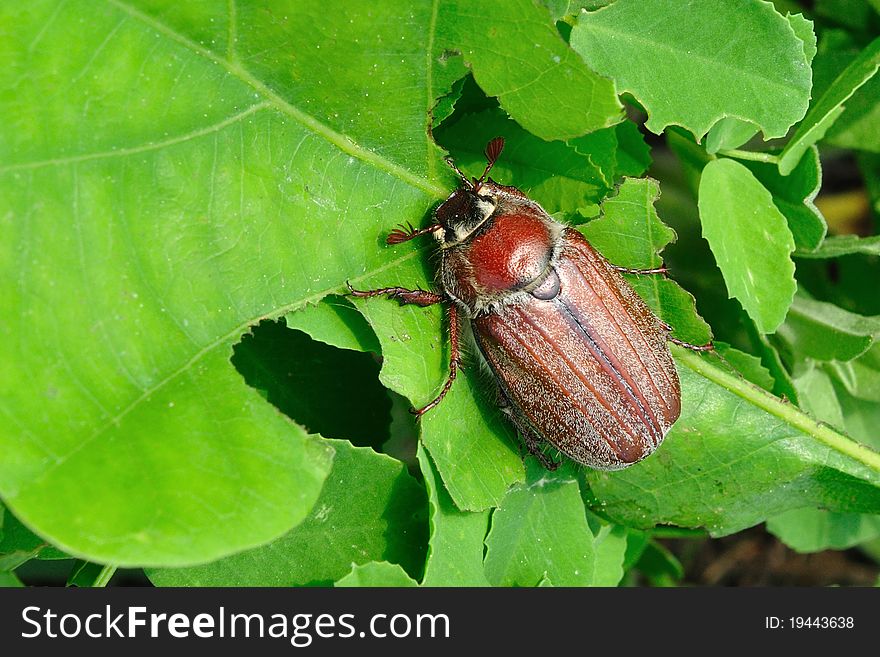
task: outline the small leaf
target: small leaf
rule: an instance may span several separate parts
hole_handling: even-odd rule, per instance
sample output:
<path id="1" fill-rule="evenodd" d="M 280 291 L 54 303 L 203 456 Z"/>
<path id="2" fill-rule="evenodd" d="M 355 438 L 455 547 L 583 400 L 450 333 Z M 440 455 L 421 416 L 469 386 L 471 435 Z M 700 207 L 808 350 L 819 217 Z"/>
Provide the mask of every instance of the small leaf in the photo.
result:
<path id="1" fill-rule="evenodd" d="M 73 586 L 78 587 L 91 587 L 95 586 L 98 579 L 102 574 L 104 570 L 104 566 L 91 562 L 76 560 L 67 581 L 66 585 L 69 587 Z"/>
<path id="2" fill-rule="evenodd" d="M 628 544 L 628 532 L 626 528 L 620 525 L 607 523 L 602 523 L 598 530 L 594 530 L 595 537 L 593 546 L 595 559 L 593 586 L 617 586 L 623 578 L 624 572 L 624 560 Z"/>
<path id="3" fill-rule="evenodd" d="M 292 313 L 288 313 L 285 317 L 287 327 L 305 332 L 313 338 L 335 347 L 343 349 L 380 353 L 381 349 L 375 334 L 364 318 L 348 300 L 343 297 L 332 295 L 322 299 L 317 305 L 308 305 Z"/>
<path id="4" fill-rule="evenodd" d="M 772 391 L 774 384 L 774 379 L 767 368 L 762 364 L 760 358 L 736 349 L 725 343 L 716 341 L 714 345 L 716 351 L 721 357 L 725 361 L 747 380 L 768 391 Z"/>
<path id="5" fill-rule="evenodd" d="M 845 110 L 826 133 L 823 143 L 839 147 L 880 153 L 880 134 L 876 127 L 880 122 L 880 77 L 874 75 L 865 85 L 857 90 L 846 102 Z"/>
<path id="6" fill-rule="evenodd" d="M 25 586 L 13 572 L 0 570 L 0 588 L 20 588 Z"/>
<path id="7" fill-rule="evenodd" d="M 799 13 L 795 14 L 787 13 L 785 17 L 788 21 L 796 35 L 802 42 L 806 61 L 808 65 L 812 64 L 814 58 L 817 52 L 817 37 L 814 28 L 814 23 L 803 15 Z"/>
<path id="8" fill-rule="evenodd" d="M 675 586 L 684 577 L 684 568 L 681 563 L 671 551 L 663 545 L 655 540 L 650 540 L 646 545 L 635 567 L 646 576 L 653 586 Z"/>
<path id="9" fill-rule="evenodd" d="M 611 263 L 632 268 L 646 269 L 660 267 L 663 261 L 658 251 L 676 239 L 675 232 L 660 221 L 653 204 L 660 195 L 659 184 L 653 179 L 627 179 L 618 188 L 615 194 L 603 200 L 601 207 L 603 216 L 582 227 L 581 232 Z"/>
<path id="10" fill-rule="evenodd" d="M 820 140 L 844 110 L 843 103 L 847 101 L 857 89 L 867 82 L 876 72 L 880 62 L 880 36 L 868 45 L 846 69 L 840 73 L 830 86 L 814 103 L 781 154 L 778 164 L 780 173 L 786 175 L 792 172 L 803 155 L 810 146 Z"/>
<path id="11" fill-rule="evenodd" d="M 773 202 L 786 218 L 797 249 L 795 255 L 802 251 L 813 251 L 819 247 L 827 233 L 827 226 L 824 218 L 813 202 L 820 189 L 822 180 L 821 165 L 817 147 L 811 147 L 792 172 L 787 176 L 781 176 L 777 166 L 771 163 L 748 161 L 743 163 L 773 196 Z"/>
<path id="12" fill-rule="evenodd" d="M 705 144 L 706 151 L 712 155 L 720 150 L 737 148 L 744 144 L 757 134 L 758 129 L 753 123 L 739 119 L 730 117 L 721 119 L 715 123 L 706 135 Z"/>
<path id="13" fill-rule="evenodd" d="M 526 484 L 519 484 L 511 489 L 492 516 L 491 528 L 486 539 L 485 571 L 488 580 L 495 586 L 537 586 L 545 576 L 556 586 L 585 586 L 593 583 L 595 559 L 593 547 L 594 538 L 587 523 L 577 481 L 563 478 L 558 471 L 552 475 L 529 458 L 528 477 Z"/>
<path id="14" fill-rule="evenodd" d="M 824 368 L 830 373 L 849 395 L 864 400 L 880 402 L 880 343 L 875 341 L 874 345 L 858 358 L 845 362 L 832 362 L 824 364 Z"/>
<path id="15" fill-rule="evenodd" d="M 642 176 L 648 169 L 651 164 L 650 148 L 646 142 L 642 133 L 633 121 L 623 121 L 615 127 L 618 145 L 616 156 L 616 169 L 614 177 L 615 180 L 623 176 L 634 177 Z"/>
<path id="16" fill-rule="evenodd" d="M 880 236 L 860 237 L 853 235 L 828 236 L 815 251 L 807 252 L 796 252 L 794 256 L 802 258 L 833 258 L 853 254 L 880 255 Z"/>
<path id="17" fill-rule="evenodd" d="M 778 351 L 765 334 L 759 333 L 751 319 L 745 316 L 742 323 L 753 351 L 758 354 L 762 364 L 773 378 L 772 394 L 799 406 L 799 397 L 795 386 L 790 374 L 786 368 Z"/>
<path id="18" fill-rule="evenodd" d="M 418 583 L 409 576 L 400 565 L 386 562 L 379 562 L 373 561 L 361 565 L 353 564 L 351 571 L 346 575 L 335 582 L 334 586 L 338 588 L 355 587 L 417 587 Z"/>
<path id="19" fill-rule="evenodd" d="M 178 569 L 147 569 L 147 575 L 156 586 L 281 586 L 326 585 L 342 577 L 351 570 L 351 565 L 386 559 L 401 565 L 413 576 L 419 576 L 423 567 L 426 538 L 425 492 L 411 477 L 400 462 L 366 448 L 353 447 L 345 441 L 328 441 L 336 451 L 334 466 L 311 514 L 297 527 L 273 542 L 205 565 Z"/>
<path id="20" fill-rule="evenodd" d="M 418 459 L 429 495 L 430 508 L 430 537 L 423 586 L 489 586 L 483 570 L 484 539 L 488 530 L 489 510 L 472 513 L 457 509 L 436 472 L 426 451 L 419 445 Z"/>
<path id="21" fill-rule="evenodd" d="M 0 505 L 0 515 L 3 519 L 2 532 L 0 536 L 0 570 L 10 570 L 31 559 L 56 560 L 67 559 L 71 556 L 54 547 L 28 529 L 16 516 Z"/>
<path id="22" fill-rule="evenodd" d="M 795 509 L 767 520 L 767 530 L 797 552 L 813 552 L 829 549 L 843 550 L 880 536 L 880 516 L 835 513 L 818 509 Z"/>
<path id="23" fill-rule="evenodd" d="M 471 66 L 476 80 L 487 94 L 497 97 L 502 107 L 526 130 L 545 140 L 572 138 L 617 123 L 623 118 L 613 83 L 590 70 L 562 39 L 547 12 L 530 0 L 488 0 L 476 5 L 468 0 L 450 0 L 440 4 L 437 20 L 441 29 L 437 34 L 441 46 L 457 49 Z"/>
<path id="24" fill-rule="evenodd" d="M 708 241 L 725 281 L 729 296 L 737 298 L 762 334 L 773 332 L 783 322 L 795 291 L 794 268 L 790 255 L 794 248 L 794 241 L 785 217 L 777 208 L 770 193 L 760 184 L 746 167 L 730 159 L 720 159 L 709 162 L 703 171 L 699 191 L 699 208 L 704 237 Z"/>
<path id="25" fill-rule="evenodd" d="M 844 361 L 852 360 L 866 351 L 880 334 L 880 316 L 869 317 L 849 312 L 833 304 L 814 300 L 800 294 L 795 296 L 787 318 L 777 331 L 777 336 L 785 341 L 796 358 L 810 358 L 823 361 L 833 360 Z"/>
<path id="26" fill-rule="evenodd" d="M 615 80 L 619 90 L 631 92 L 648 111 L 647 128 L 658 134 L 668 125 L 677 124 L 692 132 L 699 140 L 718 120 L 729 117 L 751 122 L 762 129 L 766 138 L 784 136 L 789 127 L 805 115 L 810 93 L 810 71 L 802 39 L 796 34 L 790 22 L 776 12 L 771 3 L 715 0 L 671 4 L 662 0 L 618 0 L 604 9 L 581 15 L 571 35 L 571 45 L 592 69 Z M 682 26 L 682 16 L 687 16 L 687 29 Z"/>
<path id="27" fill-rule="evenodd" d="M 466 363 L 466 369 L 440 405 L 422 418 L 422 441 L 441 475 L 447 490 L 458 508 L 469 511 L 480 511 L 499 505 L 511 483 L 523 480 L 523 467 L 520 454 L 521 444 L 519 437 L 498 408 L 496 402 L 497 393 L 494 382 L 485 380 L 473 355 Z"/>
<path id="28" fill-rule="evenodd" d="M 432 129 L 436 129 L 440 125 L 453 114 L 456 105 L 461 98 L 467 77 L 460 77 L 452 86 L 449 92 L 439 98 L 432 111 Z"/>
<path id="29" fill-rule="evenodd" d="M 798 392 L 799 406 L 807 413 L 818 420 L 844 431 L 846 426 L 841 406 L 831 378 L 824 368 L 811 361 L 800 367 L 793 380 Z"/>

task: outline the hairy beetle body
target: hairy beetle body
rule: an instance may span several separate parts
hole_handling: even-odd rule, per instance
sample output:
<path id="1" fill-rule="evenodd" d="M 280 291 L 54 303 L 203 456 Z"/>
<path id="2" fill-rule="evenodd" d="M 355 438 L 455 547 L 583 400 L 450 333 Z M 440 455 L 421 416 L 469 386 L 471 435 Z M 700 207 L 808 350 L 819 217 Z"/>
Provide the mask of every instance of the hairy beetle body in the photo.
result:
<path id="1" fill-rule="evenodd" d="M 541 207 L 516 188 L 500 185 L 485 177 L 504 145 L 500 137 L 487 146 L 488 165 L 481 178 L 470 181 L 461 174 L 463 182 L 435 212 L 436 223 L 425 229 L 398 229 L 387 238 L 392 245 L 430 232 L 441 245 L 441 262 L 438 276 L 444 294 L 394 288 L 351 293 L 359 296 L 390 295 L 405 303 L 424 305 L 448 301 L 451 342 L 450 376 L 438 397 L 416 413 L 422 414 L 440 402 L 454 381 L 460 362 L 458 347 L 459 312 L 469 319 L 478 349 L 497 380 L 503 409 L 518 428 L 528 448 L 548 467 L 554 467 L 539 448 L 546 442 L 573 460 L 596 469 L 613 470 L 629 466 L 654 452 L 680 414 L 680 384 L 668 346 L 670 328 L 657 318 L 618 272 L 663 273 L 665 269 L 638 271 L 615 267 L 599 254 L 580 233 L 551 218 Z"/>

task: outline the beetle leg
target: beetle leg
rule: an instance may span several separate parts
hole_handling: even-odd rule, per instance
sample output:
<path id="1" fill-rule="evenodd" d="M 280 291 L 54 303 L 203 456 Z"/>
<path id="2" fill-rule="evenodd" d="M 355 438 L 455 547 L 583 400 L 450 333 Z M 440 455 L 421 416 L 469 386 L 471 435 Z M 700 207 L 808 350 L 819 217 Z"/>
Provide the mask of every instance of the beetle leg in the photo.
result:
<path id="1" fill-rule="evenodd" d="M 523 431 L 521 427 L 518 427 L 525 443 L 526 447 L 530 454 L 536 458 L 547 471 L 555 471 L 562 463 L 554 461 L 545 454 L 541 448 L 544 442 L 531 432 L 527 431 Z"/>
<path id="2" fill-rule="evenodd" d="M 446 301 L 445 297 L 431 292 L 419 289 L 415 290 L 399 287 L 389 287 L 363 291 L 354 289 L 347 281 L 346 284 L 350 290 L 349 294 L 354 297 L 365 298 L 385 295 L 398 300 L 402 305 L 413 304 L 421 307 L 425 307 Z"/>
<path id="3" fill-rule="evenodd" d="M 561 464 L 561 462 L 555 462 L 546 455 L 541 448 L 546 442 L 536 435 L 535 432 L 518 420 L 516 415 L 510 410 L 511 402 L 501 387 L 499 386 L 498 392 L 499 402 L 501 409 L 516 428 L 522 439 L 528 452 L 537 459 L 545 469 L 552 472 L 556 470 Z"/>
<path id="4" fill-rule="evenodd" d="M 690 343 L 685 342 L 672 337 L 668 337 L 669 341 L 673 343 L 693 351 L 703 352 L 707 352 L 714 351 L 714 346 L 711 342 L 703 345 L 694 345 Z"/>
<path id="5" fill-rule="evenodd" d="M 418 409 L 412 409 L 411 413 L 419 417 L 438 405 L 450 390 L 461 366 L 459 343 L 459 326 L 457 309 L 455 305 L 449 305 L 447 309 L 449 326 L 450 348 L 450 359 L 449 376 L 438 396 L 426 405 Z"/>
<path id="6" fill-rule="evenodd" d="M 664 265 L 658 268 L 642 269 L 622 267 L 623 266 L 612 265 L 613 269 L 619 272 L 641 275 L 654 274 L 664 274 L 668 273 L 668 269 Z"/>

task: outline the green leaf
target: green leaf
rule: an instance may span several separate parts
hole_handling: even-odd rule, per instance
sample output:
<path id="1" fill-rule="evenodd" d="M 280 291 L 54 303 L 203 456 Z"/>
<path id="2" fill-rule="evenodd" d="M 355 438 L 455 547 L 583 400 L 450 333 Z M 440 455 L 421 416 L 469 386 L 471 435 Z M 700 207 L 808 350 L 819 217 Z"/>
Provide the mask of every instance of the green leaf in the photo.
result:
<path id="1" fill-rule="evenodd" d="M 486 542 L 485 572 L 489 581 L 495 586 L 537 586 L 545 575 L 556 586 L 582 586 L 593 584 L 595 560 L 593 546 L 594 538 L 587 523 L 577 481 L 559 472 L 550 474 L 529 458 L 528 481 L 511 489 L 492 516 L 491 527 Z"/>
<path id="2" fill-rule="evenodd" d="M 471 66 L 476 80 L 487 94 L 497 97 L 502 107 L 526 130 L 545 140 L 567 139 L 615 124 L 623 118 L 613 83 L 590 70 L 562 39 L 546 10 L 529 0 L 487 0 L 476 5 L 468 0 L 448 0 L 439 4 L 437 15 L 439 47 L 458 50 Z"/>
<path id="3" fill-rule="evenodd" d="M 880 536 L 880 516 L 857 514 L 843 514 L 813 509 L 795 509 L 768 520 L 767 529 L 790 547 L 799 552 L 813 552 L 829 549 L 845 549 Z"/>
<path id="4" fill-rule="evenodd" d="M 713 346 L 722 359 L 747 380 L 768 391 L 772 391 L 774 384 L 774 379 L 770 372 L 762 363 L 760 358 L 736 349 L 725 343 L 716 341 Z"/>
<path id="5" fill-rule="evenodd" d="M 453 84 L 451 90 L 446 94 L 440 97 L 437 102 L 432 111 L 432 126 L 435 130 L 439 125 L 453 114 L 456 104 L 461 98 L 466 79 L 462 77 Z"/>
<path id="6" fill-rule="evenodd" d="M 844 549 L 873 538 L 880 534 L 880 516 L 865 514 L 835 512 L 822 509 L 803 508 L 791 510 L 767 520 L 767 529 L 790 547 L 801 552 L 810 552 L 828 549 Z M 849 429 L 853 436 L 858 437 L 856 426 L 858 413 L 849 409 L 844 413 L 839 397 L 846 399 L 846 394 L 840 394 L 828 371 L 839 364 L 834 362 L 819 366 L 811 363 L 795 379 L 799 392 L 802 407 L 814 417 L 832 426 Z M 876 418 L 871 418 L 868 423 L 871 437 L 875 434 Z M 862 358 L 838 365 L 851 366 Z"/>
<path id="7" fill-rule="evenodd" d="M 595 559 L 593 586 L 617 586 L 623 578 L 624 572 L 624 561 L 628 545 L 628 529 L 620 525 L 600 522 L 594 514 L 589 514 L 590 526 L 595 536 L 593 547 Z"/>
<path id="8" fill-rule="evenodd" d="M 355 564 L 348 574 L 336 581 L 334 586 L 338 588 L 353 587 L 417 587 L 418 583 L 409 576 L 400 565 L 386 562 L 377 562 L 373 561 L 362 565 Z"/>
<path id="9" fill-rule="evenodd" d="M 794 256 L 802 258 L 831 258 L 854 254 L 880 255 L 880 236 L 866 237 L 862 238 L 855 235 L 828 236 L 814 252 L 796 252 Z"/>
<path id="10" fill-rule="evenodd" d="M 425 492 L 411 477 L 400 462 L 366 448 L 354 447 L 345 441 L 329 441 L 337 451 L 333 469 L 312 512 L 306 520 L 282 537 L 266 545 L 207 564 L 182 569 L 148 569 L 147 574 L 157 586 L 279 586 L 326 585 L 346 575 L 354 564 L 385 560 L 399 564 L 413 577 L 420 576 L 424 561 L 426 536 Z"/>
<path id="11" fill-rule="evenodd" d="M 488 529 L 489 511 L 471 513 L 457 509 L 438 476 L 428 454 L 420 445 L 418 452 L 418 459 L 428 492 L 430 505 L 430 537 L 423 586 L 489 586 L 483 570 L 483 560 L 484 540 Z"/>
<path id="12" fill-rule="evenodd" d="M 785 17 L 789 22 L 793 30 L 797 36 L 802 42 L 805 58 L 808 65 L 812 64 L 814 58 L 817 52 L 817 37 L 814 28 L 814 23 L 810 20 L 800 13 L 793 14 L 788 12 Z"/>
<path id="13" fill-rule="evenodd" d="M 833 304 L 814 300 L 800 294 L 795 296 L 785 322 L 778 329 L 777 336 L 785 341 L 796 358 L 810 358 L 823 361 L 835 360 L 844 361 L 852 360 L 866 351 L 880 334 L 880 316 L 868 317 L 849 312 Z"/>
<path id="14" fill-rule="evenodd" d="M 822 95 L 817 98 L 781 154 L 778 165 L 780 173 L 787 175 L 792 172 L 799 161 L 809 147 L 821 139 L 844 110 L 843 103 L 847 101 L 857 89 L 867 82 L 875 73 L 880 65 L 880 36 L 860 53 L 858 57 L 844 70 L 837 77 Z"/>
<path id="15" fill-rule="evenodd" d="M 684 577 L 684 569 L 681 563 L 670 550 L 660 543 L 651 539 L 646 545 L 635 568 L 645 575 L 653 586 L 675 586 Z"/>
<path id="16" fill-rule="evenodd" d="M 571 34 L 571 45 L 592 69 L 615 80 L 620 91 L 628 91 L 644 106 L 648 114 L 647 128 L 658 134 L 668 125 L 679 125 L 692 132 L 699 140 L 721 118 L 736 118 L 758 126 L 767 138 L 784 136 L 791 125 L 801 119 L 806 111 L 811 87 L 810 71 L 803 42 L 789 20 L 779 15 L 770 3 L 745 1 L 732 3 L 724 0 L 705 0 L 671 4 L 662 0 L 619 0 L 604 8 L 581 16 Z M 682 17 L 686 17 L 687 28 L 683 30 Z"/>
<path id="17" fill-rule="evenodd" d="M 800 366 L 793 380 L 797 387 L 800 407 L 814 418 L 841 430 L 847 428 L 833 382 L 826 370 L 809 360 L 806 364 Z"/>
<path id="18" fill-rule="evenodd" d="M 0 571 L 13 569 L 31 559 L 35 558 L 48 560 L 69 559 L 70 555 L 64 553 L 49 544 L 30 530 L 14 515 L 0 505 L 0 516 L 3 520 L 2 531 L 0 535 Z"/>
<path id="19" fill-rule="evenodd" d="M 581 227 L 581 231 L 594 247 L 614 264 L 631 268 L 647 269 L 660 267 L 663 263 L 659 251 L 676 239 L 675 232 L 661 221 L 653 205 L 660 193 L 659 184 L 654 179 L 636 179 L 626 178 L 618 188 L 615 194 L 603 200 L 601 207 L 602 217 Z"/>
<path id="20" fill-rule="evenodd" d="M 648 169 L 651 163 L 650 149 L 637 125 L 631 121 L 623 121 L 615 127 L 618 145 L 618 149 L 616 153 L 616 169 L 614 179 L 624 176 L 635 177 L 643 175 Z"/>
<path id="21" fill-rule="evenodd" d="M 5 571 L 0 570 L 0 588 L 17 588 L 24 587 L 24 585 L 13 572 Z"/>
<path id="22" fill-rule="evenodd" d="M 17 284 L 0 302 L 0 316 L 21 319 L 21 327 L 4 324 L 3 430 L 0 490 L 9 506 L 34 529 L 74 554 L 121 564 L 181 564 L 207 560 L 271 540 L 302 520 L 314 503 L 331 463 L 329 449 L 282 417 L 240 378 L 230 364 L 231 346 L 258 318 L 287 313 L 390 263 L 387 251 L 363 247 L 386 227 L 418 217 L 451 186 L 452 177 L 425 132 L 436 86 L 428 83 L 430 7 L 414 7 L 402 22 L 396 2 L 373 3 L 372 13 L 349 25 L 341 47 L 328 48 L 327 35 L 339 29 L 338 17 L 316 1 L 290 3 L 285 21 L 255 5 L 239 6 L 235 21 L 228 21 L 226 5 L 146 5 L 110 3 L 97 13 L 88 1 L 4 7 L 3 64 L 4 88 L 16 87 L 15 96 L 4 95 L 0 216 L 4 217 L 3 274 Z M 89 24 L 87 38 L 77 28 Z"/>
<path id="23" fill-rule="evenodd" d="M 594 135 L 604 135 L 608 138 L 601 148 L 583 154 L 574 148 L 560 141 L 547 142 L 526 132 L 501 110 L 497 108 L 473 114 L 465 115 L 447 129 L 437 129 L 436 137 L 453 155 L 457 166 L 470 175 L 479 176 L 486 166 L 484 150 L 487 143 L 496 136 L 505 137 L 505 147 L 502 155 L 492 170 L 493 179 L 518 187 L 539 203 L 549 212 L 573 212 L 584 205 L 597 204 L 610 189 L 614 166 L 614 155 L 617 143 L 613 127 L 587 136 L 595 140 Z M 603 157 L 612 159 L 602 168 L 598 165 Z"/>
<path id="24" fill-rule="evenodd" d="M 721 118 L 714 124 L 706 135 L 705 146 L 708 153 L 714 154 L 720 150 L 737 148 L 744 144 L 757 134 L 758 129 L 753 123 L 735 118 Z"/>
<path id="25" fill-rule="evenodd" d="M 847 394 L 860 399 L 871 401 L 880 402 L 880 343 L 875 341 L 874 345 L 858 358 L 845 362 L 833 362 L 824 364 L 824 368 L 828 371 L 843 388 Z"/>
<path id="26" fill-rule="evenodd" d="M 483 377 L 474 355 L 466 363 L 466 372 L 460 376 L 442 404 L 422 418 L 422 442 L 430 454 L 450 495 L 459 509 L 470 511 L 480 511 L 499 505 L 510 485 L 523 479 L 523 466 L 520 454 L 521 442 L 515 431 L 497 407 L 497 391 L 494 384 Z"/>
<path id="27" fill-rule="evenodd" d="M 771 195 L 744 165 L 729 159 L 719 159 L 709 162 L 703 170 L 699 190 L 699 208 L 704 237 L 708 242 L 724 278 L 729 296 L 737 299 L 755 323 L 760 333 L 771 333 L 783 322 L 797 286 L 793 277 L 794 265 L 790 257 L 795 245 L 785 217 L 775 206 Z"/>
<path id="28" fill-rule="evenodd" d="M 100 564 L 77 560 L 74 564 L 66 584 L 69 587 L 73 586 L 78 587 L 92 587 L 97 585 L 96 583 L 101 579 L 105 572 L 105 567 Z"/>
<path id="29" fill-rule="evenodd" d="M 318 304 L 306 306 L 286 315 L 285 319 L 287 327 L 305 332 L 315 340 L 319 340 L 337 348 L 380 353 L 381 349 L 375 334 L 365 319 L 349 301 L 343 297 L 332 295 L 322 299 Z"/>
<path id="30" fill-rule="evenodd" d="M 750 170 L 758 181 L 772 194 L 774 204 L 786 218 L 796 246 L 799 251 L 813 251 L 819 247 L 827 233 L 827 226 L 824 218 L 813 202 L 820 189 L 822 181 L 821 165 L 817 148 L 811 147 L 792 172 L 787 176 L 782 176 L 775 164 L 752 161 L 743 162 L 744 166 Z"/>
<path id="31" fill-rule="evenodd" d="M 591 472 L 586 476 L 593 496 L 610 519 L 633 527 L 648 527 L 662 522 L 687 527 L 704 527 L 714 536 L 732 533 L 794 508 L 819 505 L 838 512 L 880 513 L 880 455 L 809 418 L 800 411 L 715 366 L 708 358 L 674 347 L 682 388 L 682 414 L 654 456 L 625 470 L 611 473 Z"/>
<path id="32" fill-rule="evenodd" d="M 744 328 L 753 351 L 758 355 L 762 364 L 773 378 L 773 385 L 772 390 L 773 394 L 783 399 L 786 399 L 799 406 L 798 394 L 791 376 L 782 360 L 778 350 L 771 343 L 767 336 L 758 332 L 754 324 L 749 318 L 745 317 L 743 322 Z"/>
<path id="33" fill-rule="evenodd" d="M 880 121 L 880 78 L 875 75 L 852 95 L 846 102 L 844 111 L 829 129 L 824 138 L 823 142 L 837 147 L 868 151 L 880 154 L 880 137 L 876 128 Z"/>

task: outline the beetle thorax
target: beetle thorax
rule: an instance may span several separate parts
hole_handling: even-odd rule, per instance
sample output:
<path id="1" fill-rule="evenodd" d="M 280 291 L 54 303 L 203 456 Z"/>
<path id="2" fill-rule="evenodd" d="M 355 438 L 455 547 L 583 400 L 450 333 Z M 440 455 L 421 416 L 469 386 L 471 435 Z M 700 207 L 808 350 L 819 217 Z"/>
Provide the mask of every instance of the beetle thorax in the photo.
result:
<path id="1" fill-rule="evenodd" d="M 558 253 L 562 227 L 519 191 L 492 183 L 485 183 L 477 194 L 467 189 L 458 190 L 459 196 L 449 197 L 454 206 L 441 205 L 436 214 L 443 228 L 441 277 L 444 290 L 475 316 L 507 303 L 516 303 L 517 298 L 538 286 L 550 273 Z M 471 208 L 472 214 L 460 222 L 451 214 L 453 208 L 460 217 L 461 208 Z M 490 203 L 491 211 L 484 217 L 479 216 Z"/>

